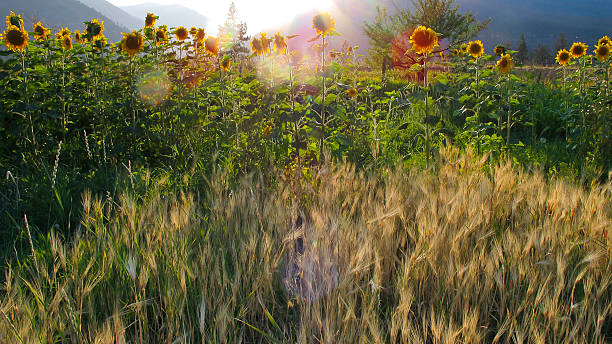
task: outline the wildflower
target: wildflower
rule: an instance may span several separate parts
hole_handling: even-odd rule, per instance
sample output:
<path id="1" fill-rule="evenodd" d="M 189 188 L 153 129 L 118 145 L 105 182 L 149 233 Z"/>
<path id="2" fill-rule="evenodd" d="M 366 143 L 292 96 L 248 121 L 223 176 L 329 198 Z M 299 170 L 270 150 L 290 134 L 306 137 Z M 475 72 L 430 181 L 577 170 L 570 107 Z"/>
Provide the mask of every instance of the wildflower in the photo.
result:
<path id="1" fill-rule="evenodd" d="M 167 28 L 167 27 L 165 24 L 157 29 L 155 33 L 156 45 L 158 45 L 158 46 L 168 41 Z"/>
<path id="2" fill-rule="evenodd" d="M 430 28 L 423 26 L 418 26 L 414 31 L 410 37 L 410 42 L 415 53 L 420 54 L 431 53 L 435 46 L 439 46 L 437 34 Z"/>
<path id="3" fill-rule="evenodd" d="M 231 59 L 229 55 L 225 55 L 222 60 L 220 64 L 220 68 L 224 71 L 228 71 L 231 65 Z"/>
<path id="4" fill-rule="evenodd" d="M 137 31 L 135 30 L 131 33 L 123 33 L 123 39 L 121 43 L 121 50 L 127 53 L 131 57 L 132 57 L 139 53 L 143 49 L 144 45 L 144 40 L 142 35 Z"/>
<path id="5" fill-rule="evenodd" d="M 65 35 L 60 37 L 60 44 L 63 50 L 66 51 L 71 50 L 73 46 L 72 43 L 72 39 L 70 35 Z"/>
<path id="6" fill-rule="evenodd" d="M 255 55 L 259 55 L 258 56 L 263 54 L 263 47 L 260 40 L 256 37 L 254 37 L 250 44 L 251 48 L 251 50 Z"/>
<path id="7" fill-rule="evenodd" d="M 174 33 L 176 38 L 180 41 L 184 41 L 188 36 L 188 32 L 186 28 L 182 26 L 181 26 L 177 28 Z"/>
<path id="8" fill-rule="evenodd" d="M 479 40 L 475 40 L 477 41 L 472 41 L 468 43 L 467 50 L 468 54 L 472 56 L 472 57 L 476 59 L 483 55 L 483 51 L 484 51 L 482 42 Z"/>
<path id="9" fill-rule="evenodd" d="M 581 42 L 574 42 L 570 49 L 570 54 L 571 54 L 573 58 L 579 58 L 587 54 L 587 50 L 588 46 L 585 44 Z"/>
<path id="10" fill-rule="evenodd" d="M 15 26 L 19 28 L 20 30 L 24 30 L 23 20 L 21 16 L 22 15 L 16 15 L 12 10 L 9 15 L 6 18 L 6 20 L 7 28 L 11 26 Z"/>
<path id="11" fill-rule="evenodd" d="M 600 38 L 598 42 L 598 45 L 612 45 L 612 40 L 607 36 L 603 36 L 605 37 Z"/>
<path id="12" fill-rule="evenodd" d="M 29 37 L 27 32 L 14 25 L 10 24 L 4 32 L 3 37 L 5 41 L 5 45 L 11 50 L 16 52 L 18 51 L 20 52 L 24 50 L 28 43 Z"/>
<path id="13" fill-rule="evenodd" d="M 40 21 L 38 23 L 34 24 L 34 28 L 35 36 L 36 40 L 42 41 L 48 39 L 48 38 L 50 34 L 50 29 L 44 27 Z"/>
<path id="14" fill-rule="evenodd" d="M 274 47 L 276 52 L 283 55 L 286 54 L 287 48 L 286 38 L 281 35 L 280 36 L 280 32 L 277 32 L 274 37 Z"/>
<path id="15" fill-rule="evenodd" d="M 87 38 L 91 41 L 103 37 L 103 33 L 105 29 L 104 24 L 104 22 L 97 19 L 93 19 L 93 20 L 85 23 L 86 25 Z"/>
<path id="16" fill-rule="evenodd" d="M 352 98 L 356 96 L 357 94 L 357 90 L 355 88 L 351 88 L 347 90 L 346 89 L 347 96 L 350 98 Z"/>
<path id="17" fill-rule="evenodd" d="M 205 47 L 207 52 L 213 56 L 217 56 L 219 51 L 219 42 L 217 38 L 215 37 L 208 37 L 205 42 Z"/>
<path id="18" fill-rule="evenodd" d="M 569 51 L 565 49 L 562 49 L 561 51 L 560 49 L 555 59 L 558 64 L 562 66 L 566 66 L 570 61 L 572 56 L 571 55 Z"/>
<path id="19" fill-rule="evenodd" d="M 318 35 L 326 35 L 334 29 L 336 24 L 334 20 L 329 13 L 319 13 L 314 16 L 312 22 L 312 26 Z"/>
<path id="20" fill-rule="evenodd" d="M 153 13 L 145 12 L 147 13 L 145 19 L 145 28 L 153 28 L 155 25 L 156 21 L 159 17 L 154 15 Z"/>
<path id="21" fill-rule="evenodd" d="M 501 73 L 507 74 L 509 73 L 513 65 L 513 61 L 511 56 L 508 54 L 503 54 L 496 64 Z"/>
<path id="22" fill-rule="evenodd" d="M 594 52 L 598 60 L 602 61 L 606 61 L 609 57 L 612 46 L 607 44 L 601 44 L 597 46 Z"/>
<path id="23" fill-rule="evenodd" d="M 498 45 L 494 48 L 494 52 L 496 56 L 502 57 L 506 52 L 506 48 L 502 45 Z"/>

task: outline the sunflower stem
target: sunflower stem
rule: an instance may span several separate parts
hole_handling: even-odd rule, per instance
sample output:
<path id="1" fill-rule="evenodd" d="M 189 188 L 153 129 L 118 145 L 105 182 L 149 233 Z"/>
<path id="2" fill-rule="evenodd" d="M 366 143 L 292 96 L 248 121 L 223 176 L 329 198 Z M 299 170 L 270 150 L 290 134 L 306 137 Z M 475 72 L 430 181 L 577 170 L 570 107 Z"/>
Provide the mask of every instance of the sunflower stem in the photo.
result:
<path id="1" fill-rule="evenodd" d="M 25 110 L 27 113 L 29 122 L 32 142 L 34 149 L 35 155 L 38 155 L 37 146 L 36 140 L 34 132 L 34 126 L 31 112 L 29 108 L 28 82 L 26 66 L 25 61 L 25 55 L 24 51 L 21 51 L 22 72 L 23 92 L 24 99 L 25 105 Z"/>
<path id="2" fill-rule="evenodd" d="M 321 69 L 323 85 L 322 99 L 321 108 L 320 121 L 321 119 L 320 125 L 321 131 L 320 136 L 321 134 L 320 141 L 320 161 L 322 165 L 324 158 L 324 147 L 323 149 L 325 134 L 325 109 L 326 89 L 326 85 L 325 62 L 325 34 L 322 34 L 322 38 L 321 59 L 322 67 Z"/>

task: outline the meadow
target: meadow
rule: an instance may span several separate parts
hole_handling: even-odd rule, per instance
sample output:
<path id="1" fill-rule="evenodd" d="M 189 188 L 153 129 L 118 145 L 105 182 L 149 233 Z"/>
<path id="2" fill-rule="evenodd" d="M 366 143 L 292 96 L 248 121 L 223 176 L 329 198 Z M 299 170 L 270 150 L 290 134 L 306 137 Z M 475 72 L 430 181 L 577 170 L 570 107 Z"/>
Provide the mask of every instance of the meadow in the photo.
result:
<path id="1" fill-rule="evenodd" d="M 148 13 L 142 29 L 125 34 L 121 42 L 107 43 L 103 23 L 96 19 L 84 23 L 83 31 L 63 29 L 53 33 L 39 22 L 28 33 L 20 16 L 11 12 L 1 39 L 0 92 L 0 167 L 4 178 L 0 182 L 0 342 L 39 343 L 209 343 L 606 343 L 612 340 L 612 100 L 609 82 L 612 42 L 606 35 L 589 46 L 579 41 L 557 53 L 558 68 L 531 69 L 514 63 L 515 52 L 498 45 L 490 56 L 476 39 L 443 47 L 435 31 L 424 26 L 413 28 L 404 51 L 394 57 L 393 69 L 382 75 L 359 48 L 347 42 L 330 50 L 329 42 L 342 42 L 331 16 L 323 12 L 313 17 L 313 36 L 307 47 L 291 48 L 292 36 L 258 34 L 250 40 L 250 52 L 241 54 L 231 36 L 208 37 L 204 29 L 156 26 L 157 16 Z"/>

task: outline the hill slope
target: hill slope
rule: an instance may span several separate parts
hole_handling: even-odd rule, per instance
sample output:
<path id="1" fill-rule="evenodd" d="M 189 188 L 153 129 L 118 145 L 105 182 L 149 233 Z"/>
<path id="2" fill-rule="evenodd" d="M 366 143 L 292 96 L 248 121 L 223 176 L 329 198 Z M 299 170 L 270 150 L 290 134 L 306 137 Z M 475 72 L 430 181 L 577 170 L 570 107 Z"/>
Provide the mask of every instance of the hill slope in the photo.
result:
<path id="1" fill-rule="evenodd" d="M 27 28 L 31 29 L 33 23 L 40 20 L 45 26 L 51 27 L 55 33 L 59 28 L 67 27 L 72 30 L 76 29 L 83 30 L 84 26 L 83 22 L 96 18 L 104 21 L 106 37 L 112 42 L 119 41 L 122 37 L 121 32 L 129 31 L 127 26 L 117 25 L 114 20 L 76 0 L 3 0 L 0 9 L 4 15 L 8 15 L 11 10 L 21 15 Z"/>
<path id="2" fill-rule="evenodd" d="M 164 24 L 170 27 L 184 26 L 188 28 L 193 26 L 196 27 L 203 27 L 207 24 L 208 20 L 205 16 L 189 8 L 179 5 L 164 5 L 153 3 L 144 3 L 139 5 L 125 6 L 120 7 L 125 11 L 136 18 L 145 18 L 147 11 L 151 12 L 158 16 L 159 16 L 158 24 Z"/>
<path id="3" fill-rule="evenodd" d="M 144 23 L 144 15 L 142 19 L 129 14 L 120 8 L 116 6 L 105 0 L 77 0 L 79 1 L 87 6 L 92 8 L 104 15 L 112 19 L 116 23 L 120 26 L 124 26 L 131 30 L 141 28 Z"/>

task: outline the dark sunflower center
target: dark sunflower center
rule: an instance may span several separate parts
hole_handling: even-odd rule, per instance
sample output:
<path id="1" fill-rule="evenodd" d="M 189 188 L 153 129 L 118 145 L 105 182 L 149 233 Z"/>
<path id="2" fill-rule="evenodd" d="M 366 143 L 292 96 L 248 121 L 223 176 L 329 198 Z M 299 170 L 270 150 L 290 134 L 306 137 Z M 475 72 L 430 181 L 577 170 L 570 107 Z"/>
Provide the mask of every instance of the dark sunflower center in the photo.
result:
<path id="1" fill-rule="evenodd" d="M 316 28 L 320 31 L 324 32 L 328 30 L 330 28 L 331 24 L 331 18 L 326 18 L 328 17 L 320 15 L 315 18 L 315 22 L 314 24 Z"/>
<path id="2" fill-rule="evenodd" d="M 469 48 L 470 53 L 473 54 L 479 54 L 481 52 L 481 48 L 480 45 L 476 44 L 472 44 Z"/>
<path id="3" fill-rule="evenodd" d="M 161 40 L 165 40 L 165 34 L 164 32 L 160 30 L 161 31 L 157 31 L 156 34 L 157 39 L 161 41 Z"/>
<path id="4" fill-rule="evenodd" d="M 7 41 L 16 46 L 20 46 L 24 44 L 25 40 L 25 37 L 23 33 L 19 30 L 14 29 L 7 32 L 6 37 Z"/>
<path id="5" fill-rule="evenodd" d="M 505 68 L 508 66 L 508 60 L 506 59 L 502 59 L 500 63 L 500 67 Z"/>
<path id="6" fill-rule="evenodd" d="M 599 47 L 597 53 L 601 56 L 607 56 L 610 52 L 610 50 L 608 46 L 607 45 L 603 45 Z"/>
<path id="7" fill-rule="evenodd" d="M 126 47 L 131 50 L 136 50 L 140 48 L 140 41 L 138 37 L 134 35 L 134 36 L 131 35 L 126 38 Z"/>
<path id="8" fill-rule="evenodd" d="M 177 36 L 181 39 L 185 39 L 187 36 L 188 32 L 186 30 L 182 29 L 181 29 L 177 31 Z"/>
<path id="9" fill-rule="evenodd" d="M 417 32 L 416 32 L 413 39 L 416 45 L 420 47 L 425 47 L 431 45 L 432 41 L 432 39 L 428 33 L 424 31 L 419 31 Z"/>
<path id="10" fill-rule="evenodd" d="M 583 47 L 581 46 L 575 46 L 573 50 L 574 54 L 577 55 L 581 55 L 584 51 Z"/>
<path id="11" fill-rule="evenodd" d="M 251 43 L 253 43 L 253 49 L 258 52 L 262 50 L 263 48 L 260 41 L 259 40 L 255 40 Z"/>
<path id="12" fill-rule="evenodd" d="M 147 16 L 145 21 L 145 25 L 148 26 L 152 26 L 154 22 L 155 19 L 151 16 Z"/>

